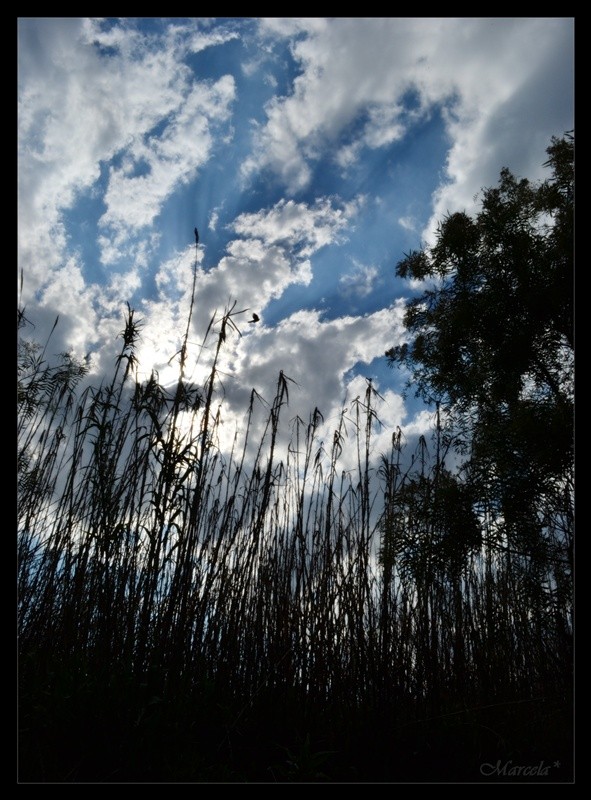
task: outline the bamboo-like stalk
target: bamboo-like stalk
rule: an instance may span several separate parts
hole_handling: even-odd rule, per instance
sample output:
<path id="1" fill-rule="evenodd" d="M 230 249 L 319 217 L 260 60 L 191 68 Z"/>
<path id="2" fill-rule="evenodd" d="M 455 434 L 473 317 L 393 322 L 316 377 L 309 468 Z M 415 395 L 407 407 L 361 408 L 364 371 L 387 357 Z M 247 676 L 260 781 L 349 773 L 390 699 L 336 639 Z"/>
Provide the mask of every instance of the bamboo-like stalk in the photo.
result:
<path id="1" fill-rule="evenodd" d="M 468 483 L 444 470 L 441 423 L 437 425 L 433 462 L 425 438 L 409 459 L 399 433 L 392 436 L 391 450 L 380 457 L 373 452 L 379 397 L 370 383 L 350 418 L 343 412 L 331 431 L 317 408 L 308 421 L 293 420 L 289 448 L 280 450 L 281 427 L 288 425 L 289 378 L 281 372 L 270 404 L 253 392 L 246 419 L 229 452 L 222 452 L 217 439 L 225 407 L 217 378 L 220 354 L 233 329 L 234 306 L 208 327 L 208 337 L 217 335 L 208 379 L 202 387 L 187 387 L 185 377 L 189 325 L 181 344 L 178 383 L 170 395 L 154 375 L 142 385 L 134 381 L 135 348 L 140 327 L 129 308 L 112 379 L 97 388 L 75 391 L 85 369 L 71 358 L 52 368 L 40 349 L 22 346 L 19 367 L 19 453 L 18 538 L 19 643 L 21 659 L 43 687 L 59 662 L 109 684 L 114 674 L 127 674 L 133 697 L 146 685 L 167 698 L 200 698 L 210 684 L 232 707 L 232 716 L 219 740 L 220 747 L 261 710 L 262 698 L 297 698 L 298 708 L 311 719 L 323 708 L 341 720 L 358 708 L 395 714 L 436 714 L 497 698 L 566 691 L 572 646 L 569 546 L 572 534 L 571 492 L 560 485 L 541 511 L 538 552 L 516 552 L 506 537 L 493 494 L 468 501 Z M 256 412 L 268 408 L 265 430 L 250 456 Z M 356 468 L 343 470 L 344 453 L 356 453 Z M 333 444 L 322 445 L 327 430 Z"/>

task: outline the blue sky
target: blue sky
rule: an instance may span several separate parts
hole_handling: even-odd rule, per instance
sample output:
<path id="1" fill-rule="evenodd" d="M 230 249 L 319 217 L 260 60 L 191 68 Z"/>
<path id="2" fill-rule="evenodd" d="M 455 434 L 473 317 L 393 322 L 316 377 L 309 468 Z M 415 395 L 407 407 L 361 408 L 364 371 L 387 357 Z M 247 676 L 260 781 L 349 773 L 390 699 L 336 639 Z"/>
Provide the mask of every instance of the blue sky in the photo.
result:
<path id="1" fill-rule="evenodd" d="M 241 420 L 251 387 L 270 399 L 280 369 L 299 384 L 290 395 L 291 412 L 306 418 L 315 405 L 330 419 L 346 400 L 361 394 L 369 376 L 384 399 L 379 413 L 387 428 L 400 424 L 409 433 L 423 431 L 428 419 L 416 402 L 400 397 L 404 378 L 385 367 L 384 351 L 401 340 L 403 300 L 415 290 L 394 276 L 395 266 L 407 251 L 433 241 L 437 223 L 446 212 L 477 209 L 479 190 L 496 183 L 503 165 L 524 178 L 541 179 L 549 139 L 574 127 L 573 18 L 370 18 L 366 19 L 22 18 L 18 19 L 19 269 L 23 275 L 22 303 L 42 340 L 60 314 L 50 352 L 70 350 L 82 357 L 89 353 L 94 380 L 111 368 L 127 300 L 144 320 L 144 339 L 139 352 L 142 375 L 156 367 L 164 384 L 176 375 L 169 363 L 185 328 L 195 253 L 193 227 L 200 228 L 199 269 L 191 342 L 200 342 L 212 314 L 232 302 L 251 311 L 235 319 L 242 336 L 227 342 L 223 357 L 228 413 Z M 192 377 L 201 379 L 207 360 L 202 358 Z M 253 310 L 262 318 L 256 326 L 247 323 Z"/>

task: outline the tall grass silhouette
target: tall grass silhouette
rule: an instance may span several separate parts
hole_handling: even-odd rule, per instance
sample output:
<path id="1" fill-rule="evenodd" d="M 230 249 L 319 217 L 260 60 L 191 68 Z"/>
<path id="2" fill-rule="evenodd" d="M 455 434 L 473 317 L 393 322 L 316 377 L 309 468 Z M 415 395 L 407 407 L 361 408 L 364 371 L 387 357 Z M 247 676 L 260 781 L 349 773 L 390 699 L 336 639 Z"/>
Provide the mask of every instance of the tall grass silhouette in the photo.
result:
<path id="1" fill-rule="evenodd" d="M 573 530 L 569 475 L 540 510 L 538 547 L 518 550 L 506 538 L 493 498 L 475 496 L 470 484 L 444 468 L 445 432 L 436 424 L 432 447 L 424 437 L 408 452 L 399 432 L 393 432 L 390 451 L 376 456 L 373 443 L 380 399 L 373 385 L 334 424 L 329 442 L 321 410 L 314 409 L 307 420 L 289 417 L 290 377 L 280 372 L 270 401 L 252 391 L 243 426 L 230 448 L 220 443 L 225 404 L 219 378 L 220 352 L 237 330 L 235 304 L 209 323 L 205 339 L 212 355 L 208 378 L 199 386 L 186 380 L 192 307 L 178 356 L 178 380 L 171 390 L 162 387 L 156 374 L 140 383 L 135 370 L 141 323 L 128 307 L 112 377 L 97 386 L 87 385 L 86 366 L 66 353 L 55 364 L 45 347 L 27 341 L 25 310 L 19 311 L 18 390 L 18 605 L 20 724 L 19 776 L 22 781 L 266 781 L 480 779 L 478 764 L 488 756 L 563 758 L 568 753 L 572 635 L 571 580 L 568 546 Z M 264 433 L 255 421 L 265 411 Z"/>

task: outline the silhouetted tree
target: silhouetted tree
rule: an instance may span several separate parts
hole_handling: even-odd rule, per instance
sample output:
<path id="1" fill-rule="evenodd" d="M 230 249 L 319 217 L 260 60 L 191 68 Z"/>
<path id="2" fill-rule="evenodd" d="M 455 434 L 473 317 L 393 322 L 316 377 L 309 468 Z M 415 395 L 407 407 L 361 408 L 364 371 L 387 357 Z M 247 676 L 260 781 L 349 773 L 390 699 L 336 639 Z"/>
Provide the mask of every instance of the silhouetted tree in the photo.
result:
<path id="1" fill-rule="evenodd" d="M 386 352 L 390 365 L 402 364 L 411 369 L 410 385 L 423 400 L 440 402 L 464 442 L 468 477 L 493 506 L 502 534 L 521 550 L 530 553 L 555 547 L 571 546 L 573 415 L 573 251 L 574 137 L 569 133 L 553 139 L 547 150 L 552 177 L 538 184 L 516 177 L 506 168 L 502 169 L 498 186 L 484 190 L 481 210 L 473 217 L 461 212 L 449 215 L 439 227 L 435 246 L 408 254 L 396 267 L 397 276 L 428 282 L 428 288 L 406 305 L 405 321 L 410 340 Z"/>

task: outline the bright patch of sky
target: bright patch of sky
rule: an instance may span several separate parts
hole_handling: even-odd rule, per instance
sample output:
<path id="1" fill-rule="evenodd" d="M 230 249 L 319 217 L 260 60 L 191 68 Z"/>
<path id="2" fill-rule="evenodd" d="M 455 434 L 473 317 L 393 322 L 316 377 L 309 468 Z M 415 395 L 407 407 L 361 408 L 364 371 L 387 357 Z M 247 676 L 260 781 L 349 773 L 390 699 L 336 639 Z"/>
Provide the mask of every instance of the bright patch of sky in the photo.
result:
<path id="1" fill-rule="evenodd" d="M 541 179 L 549 139 L 573 128 L 573 18 L 194 19 L 190 18 L 69 19 L 31 17 L 18 20 L 19 170 L 19 269 L 24 277 L 22 303 L 42 340 L 60 314 L 52 351 L 72 350 L 81 357 L 90 352 L 96 374 L 108 368 L 127 301 L 145 321 L 140 367 L 145 375 L 154 367 L 171 380 L 169 359 L 179 348 L 189 306 L 195 250 L 193 228 L 199 227 L 198 273 L 191 341 L 200 342 L 213 313 L 236 301 L 238 335 L 228 342 L 224 353 L 228 402 L 239 420 L 251 387 L 270 397 L 281 369 L 299 384 L 289 400 L 304 419 L 315 406 L 330 416 L 368 377 L 386 401 L 388 421 L 418 430 L 427 418 L 415 401 L 400 399 L 404 378 L 385 366 L 384 351 L 402 340 L 402 302 L 414 289 L 394 276 L 395 265 L 408 251 L 432 240 L 438 222 L 447 211 L 476 209 L 478 191 L 496 183 L 503 165 L 522 177 Z M 254 311 L 262 318 L 255 326 L 247 323 Z"/>

